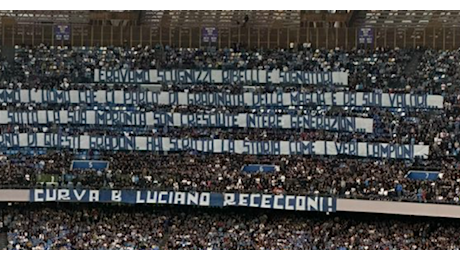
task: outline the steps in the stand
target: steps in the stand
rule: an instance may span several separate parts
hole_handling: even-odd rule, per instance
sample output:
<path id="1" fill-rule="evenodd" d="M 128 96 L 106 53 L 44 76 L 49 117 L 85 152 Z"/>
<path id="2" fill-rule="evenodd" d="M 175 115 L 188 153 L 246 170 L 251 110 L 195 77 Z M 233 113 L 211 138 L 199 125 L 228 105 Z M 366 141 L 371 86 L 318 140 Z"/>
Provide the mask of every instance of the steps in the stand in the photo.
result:
<path id="1" fill-rule="evenodd" d="M 159 249 L 164 250 L 167 243 L 169 239 L 169 229 L 168 229 L 166 230 L 165 230 L 164 234 L 162 235 L 164 235 L 161 241 L 160 240 Z"/>
<path id="2" fill-rule="evenodd" d="M 5 250 L 7 248 L 8 244 L 7 233 L 5 232 L 0 232 L 0 248 L 1 250 Z"/>
<path id="3" fill-rule="evenodd" d="M 413 58 L 406 67 L 405 73 L 408 75 L 410 75 L 416 72 L 417 69 L 420 62 L 420 57 L 421 59 L 422 53 L 417 51 Z"/>

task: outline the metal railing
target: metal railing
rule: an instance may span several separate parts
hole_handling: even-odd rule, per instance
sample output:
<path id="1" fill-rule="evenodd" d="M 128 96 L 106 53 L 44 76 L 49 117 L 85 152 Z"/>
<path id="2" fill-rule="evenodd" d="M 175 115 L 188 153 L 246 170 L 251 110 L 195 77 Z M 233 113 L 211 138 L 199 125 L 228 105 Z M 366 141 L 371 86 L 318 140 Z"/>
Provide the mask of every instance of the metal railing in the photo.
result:
<path id="1" fill-rule="evenodd" d="M 2 46 L 11 46 L 23 44 L 32 45 L 43 43 L 51 45 L 96 46 L 104 46 L 111 45 L 116 46 L 157 45 L 157 44 L 188 48 L 205 47 L 210 44 L 202 41 L 202 28 L 198 27 L 183 28 L 171 27 L 127 26 L 70 25 L 71 32 L 69 40 L 55 40 L 55 34 L 54 25 L 14 25 L 2 24 L 0 34 Z M 363 45 L 359 43 L 359 28 L 315 28 L 311 27 L 283 28 L 225 27 L 227 28 L 218 28 L 218 40 L 211 45 L 219 48 L 230 47 L 236 43 L 240 43 L 247 47 L 272 48 L 287 48 L 292 43 L 311 43 L 313 48 L 329 48 L 340 47 L 348 49 Z M 428 27 L 424 28 L 374 28 L 372 32 L 374 43 L 363 46 L 368 48 L 387 47 L 412 48 L 422 46 L 437 49 L 456 49 L 460 47 L 460 28 L 450 27 Z"/>

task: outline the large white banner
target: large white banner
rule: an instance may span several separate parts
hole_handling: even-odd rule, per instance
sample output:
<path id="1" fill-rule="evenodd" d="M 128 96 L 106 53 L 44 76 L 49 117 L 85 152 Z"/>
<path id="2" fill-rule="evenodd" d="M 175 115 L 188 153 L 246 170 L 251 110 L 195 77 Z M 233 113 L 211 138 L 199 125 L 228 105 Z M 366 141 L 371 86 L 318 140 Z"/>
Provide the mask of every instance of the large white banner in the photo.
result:
<path id="1" fill-rule="evenodd" d="M 154 92 L 146 90 L 138 91 L 108 90 L 71 90 L 67 91 L 51 90 L 19 90 L 0 89 L 0 103 L 38 103 L 61 104 L 79 104 L 84 103 L 88 104 L 147 105 L 192 105 L 224 107 L 240 106 L 255 107 L 268 106 L 272 107 L 291 106 L 309 106 L 313 105 L 324 106 L 381 107 L 406 108 L 443 108 L 443 96 L 439 95 L 419 94 L 397 94 L 366 92 L 324 92 L 318 93 L 296 92 L 258 93 L 248 92 L 241 94 L 233 94 L 221 92 L 196 93 L 182 92 Z"/>
<path id="2" fill-rule="evenodd" d="M 252 194 L 248 193 L 227 193 L 193 192 L 146 190 L 97 190 L 75 189 L 32 189 L 29 194 L 29 202 L 48 202 L 52 201 L 77 202 L 106 202 L 140 204 L 167 204 L 208 206 L 215 207 L 238 206 L 275 209 L 305 211 L 312 211 L 335 212 L 337 207 L 335 198 L 329 197 L 286 195 L 264 194 L 256 193 Z"/>
<path id="3" fill-rule="evenodd" d="M 86 150 L 90 149 L 109 150 L 165 151 L 170 152 L 194 150 L 202 152 L 211 153 L 247 154 L 256 155 L 334 155 L 347 155 L 365 157 L 409 159 L 417 157 L 426 158 L 429 153 L 429 145 L 403 145 L 384 143 L 377 143 L 355 142 L 341 143 L 330 141 L 255 141 L 220 139 L 182 139 L 163 137 L 125 136 L 121 137 L 107 136 L 91 136 L 87 135 L 71 136 L 67 136 L 56 134 L 39 133 L 25 134 L 0 134 L 0 148 L 4 149 L 25 147 L 30 148 L 38 148 L 42 147 L 51 148 L 79 149 Z"/>
<path id="4" fill-rule="evenodd" d="M 294 129 L 313 129 L 343 132 L 362 132 L 373 133 L 373 119 L 354 117 L 330 117 L 309 115 L 267 114 L 259 114 L 241 113 L 237 114 L 223 113 L 202 114 L 196 113 L 185 114 L 181 113 L 162 113 L 135 111 L 119 111 L 115 110 L 105 111 L 96 111 L 92 110 L 82 111 L 78 110 L 76 111 L 62 110 L 56 111 L 50 110 L 24 111 L 20 112 L 0 110 L 0 124 L 25 124 L 29 125 L 44 124 L 100 125 L 146 126 L 165 126 L 188 127 L 208 127 L 231 128 L 235 127 L 244 128 L 271 128 Z"/>
<path id="5" fill-rule="evenodd" d="M 348 85 L 348 72 L 319 72 L 297 71 L 263 70 L 219 70 L 215 69 L 203 70 L 178 69 L 168 70 L 145 70 L 107 69 L 100 70 L 95 68 L 94 75 L 94 82 L 113 83 L 183 83 L 187 84 L 216 83 L 228 84 L 235 83 L 252 84 L 256 85 L 261 84 L 325 84 Z"/>

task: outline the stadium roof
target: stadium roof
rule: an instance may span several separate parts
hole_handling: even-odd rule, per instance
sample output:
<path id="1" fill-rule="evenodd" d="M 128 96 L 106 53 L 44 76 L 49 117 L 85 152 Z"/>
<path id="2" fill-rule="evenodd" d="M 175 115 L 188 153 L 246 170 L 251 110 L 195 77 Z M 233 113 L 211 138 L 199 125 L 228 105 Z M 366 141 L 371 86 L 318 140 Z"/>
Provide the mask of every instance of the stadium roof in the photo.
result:
<path id="1" fill-rule="evenodd" d="M 309 22 L 315 22 L 314 26 L 321 26 L 320 22 L 331 22 L 338 21 L 349 27 L 411 27 L 415 28 L 432 27 L 456 27 L 460 25 L 460 11 L 430 10 L 398 10 L 386 10 L 342 11 L 338 10 L 318 11 L 296 10 L 251 10 L 247 11 L 235 10 L 172 10 L 118 11 L 111 10 L 105 11 L 60 11 L 0 10 L 0 22 L 18 24 L 54 24 L 59 23 L 82 24 L 95 24 L 109 21 L 113 25 L 125 24 L 140 25 L 150 25 L 154 27 L 179 27 L 184 28 L 208 26 L 214 26 L 222 28 L 229 27 L 237 27 L 245 24 L 253 28 L 290 28 L 302 27 Z"/>
<path id="2" fill-rule="evenodd" d="M 14 19 L 15 22 L 21 24 L 28 24 L 51 23 L 88 23 L 89 19 L 89 11 L 45 11 L 23 10 L 0 10 L 0 15 L 4 21 L 4 18 L 9 18 Z"/>
<path id="3" fill-rule="evenodd" d="M 178 26 L 186 28 L 188 27 L 207 26 L 229 27 L 241 25 L 247 23 L 254 27 L 280 27 L 299 26 L 301 11 L 280 11 L 276 10 L 258 11 L 211 10 L 201 10 L 195 11 L 181 10 L 177 11 L 161 10 L 133 11 L 37 11 L 19 10 L 11 11 L 1 10 L 0 15 L 3 18 L 11 18 L 11 22 L 23 24 L 60 23 L 88 24 L 95 20 L 131 20 L 137 24 L 168 27 L 174 27 Z"/>
<path id="4" fill-rule="evenodd" d="M 460 26 L 460 11 L 442 10 L 367 10 L 363 11 L 359 11 L 355 23 L 357 26 L 378 27 L 452 27 L 456 27 Z"/>
<path id="5" fill-rule="evenodd" d="M 144 22 L 148 24 L 157 24 L 168 25 L 173 27 L 180 26 L 180 27 L 203 26 L 235 27 L 241 24 L 247 23 L 252 27 L 280 27 L 299 26 L 300 22 L 300 11 L 281 11 L 277 10 L 255 11 L 213 10 L 201 10 L 197 11 L 145 11 Z"/>

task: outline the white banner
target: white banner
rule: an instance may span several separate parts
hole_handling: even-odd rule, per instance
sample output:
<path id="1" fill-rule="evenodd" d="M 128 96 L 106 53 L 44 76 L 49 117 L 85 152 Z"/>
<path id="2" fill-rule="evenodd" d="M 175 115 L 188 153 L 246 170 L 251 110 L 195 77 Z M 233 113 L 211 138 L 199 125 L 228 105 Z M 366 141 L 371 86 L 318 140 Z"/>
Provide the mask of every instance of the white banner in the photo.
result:
<path id="1" fill-rule="evenodd" d="M 113 83 L 180 83 L 187 84 L 216 83 L 229 84 L 233 83 L 254 84 L 322 84 L 329 85 L 333 84 L 340 85 L 348 85 L 348 72 L 318 72 L 296 71 L 264 70 L 219 70 L 215 69 L 203 70 L 180 69 L 166 70 L 145 70 L 107 69 L 100 70 L 95 68 L 94 75 L 94 82 Z"/>
<path id="2" fill-rule="evenodd" d="M 343 132 L 362 132 L 373 133 L 373 119 L 353 117 L 331 117 L 307 115 L 300 116 L 298 115 L 261 114 L 261 115 L 246 113 L 233 114 L 227 113 L 202 114 L 196 113 L 185 114 L 179 113 L 163 113 L 132 111 L 118 111 L 114 110 L 106 111 L 96 111 L 92 110 L 82 111 L 74 111 L 62 110 L 56 111 L 50 110 L 24 111 L 20 112 L 0 110 L 0 124 L 25 124 L 29 125 L 46 124 L 99 125 L 150 126 L 202 127 L 208 127 L 231 128 L 235 127 L 244 128 L 271 128 L 294 129 L 313 129 Z"/>
<path id="3" fill-rule="evenodd" d="M 193 150 L 210 153 L 250 154 L 253 155 L 292 155 L 296 154 L 301 155 L 347 155 L 365 157 L 409 159 L 417 157 L 427 158 L 429 151 L 429 145 L 403 145 L 384 143 L 373 143 L 359 142 L 339 143 L 331 141 L 255 141 L 220 139 L 181 139 L 165 137 L 154 137 L 132 136 L 128 137 L 98 136 L 78 135 L 80 136 L 66 136 L 57 134 L 37 133 L 33 134 L 0 134 L 0 148 L 18 148 L 22 147 L 33 148 L 45 147 L 54 148 L 76 149 L 123 150 L 158 151 L 164 151 L 171 152 Z"/>
<path id="4" fill-rule="evenodd" d="M 88 104 L 147 105 L 193 105 L 222 107 L 241 106 L 255 107 L 268 106 L 272 107 L 293 106 L 339 106 L 413 108 L 443 108 L 443 96 L 439 95 L 419 94 L 396 94 L 365 92 L 335 92 L 309 93 L 305 92 L 273 93 L 258 93 L 248 92 L 241 94 L 233 94 L 222 92 L 196 93 L 180 92 L 154 92 L 146 90 L 138 91 L 108 90 L 71 90 L 67 91 L 34 89 L 28 90 L 18 90 L 0 89 L 0 103 L 35 103 L 66 104 L 79 104 L 84 103 Z"/>

